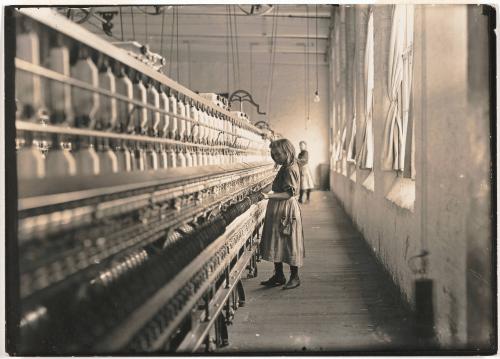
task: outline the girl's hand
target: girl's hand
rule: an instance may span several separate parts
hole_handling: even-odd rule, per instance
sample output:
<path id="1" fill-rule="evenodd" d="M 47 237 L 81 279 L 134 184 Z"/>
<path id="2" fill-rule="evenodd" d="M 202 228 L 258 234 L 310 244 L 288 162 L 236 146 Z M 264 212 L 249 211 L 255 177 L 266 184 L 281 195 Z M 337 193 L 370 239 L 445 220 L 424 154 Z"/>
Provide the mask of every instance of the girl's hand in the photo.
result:
<path id="1" fill-rule="evenodd" d="M 264 199 L 269 199 L 269 194 L 267 193 L 261 192 L 262 195 Z"/>

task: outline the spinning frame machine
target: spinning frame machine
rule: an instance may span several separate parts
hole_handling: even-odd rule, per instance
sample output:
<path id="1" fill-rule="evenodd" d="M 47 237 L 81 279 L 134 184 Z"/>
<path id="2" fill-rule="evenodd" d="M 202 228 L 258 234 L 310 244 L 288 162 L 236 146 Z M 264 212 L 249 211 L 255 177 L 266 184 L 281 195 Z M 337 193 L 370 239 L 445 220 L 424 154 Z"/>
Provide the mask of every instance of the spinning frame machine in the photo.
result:
<path id="1" fill-rule="evenodd" d="M 258 245 L 265 208 L 260 192 L 267 189 L 275 174 L 269 155 L 269 139 L 249 122 L 201 97 L 107 42 L 50 10 L 28 8 L 14 11 L 16 27 L 16 147 L 18 186 L 18 232 L 20 317 L 19 330 L 19 354 L 138 353 L 197 352 L 228 345 L 228 328 L 236 309 L 246 302 L 240 276 L 257 276 Z"/>

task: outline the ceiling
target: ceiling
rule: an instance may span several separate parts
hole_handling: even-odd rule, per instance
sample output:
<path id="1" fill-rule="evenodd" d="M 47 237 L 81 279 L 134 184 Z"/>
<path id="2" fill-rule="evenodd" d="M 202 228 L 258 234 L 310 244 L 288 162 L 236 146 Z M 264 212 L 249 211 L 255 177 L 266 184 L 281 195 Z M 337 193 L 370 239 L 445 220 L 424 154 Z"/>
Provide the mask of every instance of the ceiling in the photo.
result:
<path id="1" fill-rule="evenodd" d="M 216 51 L 228 51 L 229 39 L 233 38 L 233 46 L 238 46 L 238 52 L 269 53 L 271 50 L 274 23 L 276 41 L 275 48 L 276 54 L 304 55 L 306 43 L 309 48 L 309 53 L 326 53 L 332 5 L 275 5 L 262 15 L 248 15 L 243 11 L 250 12 L 252 5 L 190 5 L 162 6 L 156 16 L 157 6 L 132 6 L 96 7 L 92 8 L 92 15 L 81 25 L 110 41 L 133 40 L 150 45 L 151 50 L 167 57 L 169 49 L 179 44 L 189 45 L 190 51 L 205 52 Z M 106 35 L 102 29 L 102 20 L 106 13 L 112 13 L 112 37 Z M 178 23 L 172 23 L 175 17 Z"/>

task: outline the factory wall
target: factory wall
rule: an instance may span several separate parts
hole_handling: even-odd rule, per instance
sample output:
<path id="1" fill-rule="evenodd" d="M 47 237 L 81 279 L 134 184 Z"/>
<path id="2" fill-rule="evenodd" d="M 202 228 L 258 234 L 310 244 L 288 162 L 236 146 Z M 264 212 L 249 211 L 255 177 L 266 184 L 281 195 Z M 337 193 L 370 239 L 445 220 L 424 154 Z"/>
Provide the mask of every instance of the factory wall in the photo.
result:
<path id="1" fill-rule="evenodd" d="M 394 6 L 372 6 L 374 23 L 374 75 L 373 124 L 374 154 L 373 169 L 360 169 L 358 164 L 347 163 L 345 150 L 339 162 L 332 158 L 331 187 L 358 228 L 400 289 L 403 297 L 415 308 L 415 280 L 422 277 L 433 280 L 434 329 L 440 344 L 446 348 L 484 348 L 490 346 L 493 333 L 491 324 L 492 312 L 491 268 L 492 245 L 490 155 L 490 133 L 487 16 L 482 14 L 482 7 L 461 5 L 445 6 L 415 6 L 413 61 L 413 80 L 410 115 L 413 122 L 415 179 L 404 172 L 382 169 L 382 152 L 387 115 L 390 105 L 388 84 L 391 26 Z M 332 103 L 330 118 L 334 134 L 353 116 L 353 107 L 357 110 L 356 148 L 361 146 L 364 119 L 364 97 L 358 95 L 355 107 L 351 103 L 353 86 L 362 94 L 365 88 L 364 63 L 368 6 L 339 7 L 335 12 L 330 68 Z M 357 76 L 349 76 L 351 66 L 357 66 Z M 419 258 L 425 251 L 429 252 L 423 262 Z M 348 126 L 347 136 L 349 140 L 352 127 Z"/>
<path id="2" fill-rule="evenodd" d="M 255 102 L 260 105 L 260 110 L 267 115 L 258 115 L 254 106 L 244 102 L 243 110 L 249 115 L 252 122 L 267 120 L 274 131 L 289 139 L 296 147 L 297 155 L 299 151 L 299 141 L 303 140 L 307 142 L 310 158 L 310 164 L 315 176 L 315 180 L 317 188 L 328 188 L 328 178 L 321 180 L 321 165 L 329 165 L 329 109 L 328 102 L 329 96 L 328 67 L 323 55 L 318 55 L 319 71 L 319 91 L 321 99 L 319 103 L 313 102 L 316 83 L 315 78 L 315 56 L 310 53 L 309 88 L 306 98 L 305 54 L 276 54 L 275 65 L 269 107 L 267 107 L 267 97 L 270 74 L 269 53 L 251 54 L 252 60 L 250 64 L 250 54 L 246 52 L 240 54 L 240 86 L 234 83 L 232 65 L 230 65 L 230 93 L 240 88 L 251 93 Z M 199 51 L 192 47 L 189 63 L 182 62 L 179 69 L 180 82 L 195 91 L 223 93 L 228 92 L 227 79 L 227 61 L 225 52 Z M 307 122 L 306 100 L 310 103 L 310 121 Z M 174 63 L 172 69 L 172 78 L 176 79 L 177 70 Z"/>

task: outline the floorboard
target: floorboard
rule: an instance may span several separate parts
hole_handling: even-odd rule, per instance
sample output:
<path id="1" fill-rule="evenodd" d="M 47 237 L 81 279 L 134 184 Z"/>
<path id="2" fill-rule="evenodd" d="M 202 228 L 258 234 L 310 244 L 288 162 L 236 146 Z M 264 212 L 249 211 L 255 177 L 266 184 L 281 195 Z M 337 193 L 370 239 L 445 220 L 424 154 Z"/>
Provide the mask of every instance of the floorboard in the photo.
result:
<path id="1" fill-rule="evenodd" d="M 246 305 L 237 311 L 232 325 L 229 329 L 230 345 L 219 352 L 226 353 L 244 353 L 346 351 L 382 351 L 405 348 L 412 345 L 412 335 L 409 317 L 394 287 L 371 253 L 360 234 L 355 229 L 340 205 L 330 192 L 313 192 L 310 204 L 302 205 L 306 252 L 305 264 L 300 270 L 301 286 L 292 290 L 277 288 L 265 288 L 258 283 L 272 275 L 273 264 L 265 261 L 259 262 L 259 277 L 243 280 L 246 293 Z M 285 264 L 285 270 L 288 277 L 288 269 Z"/>

